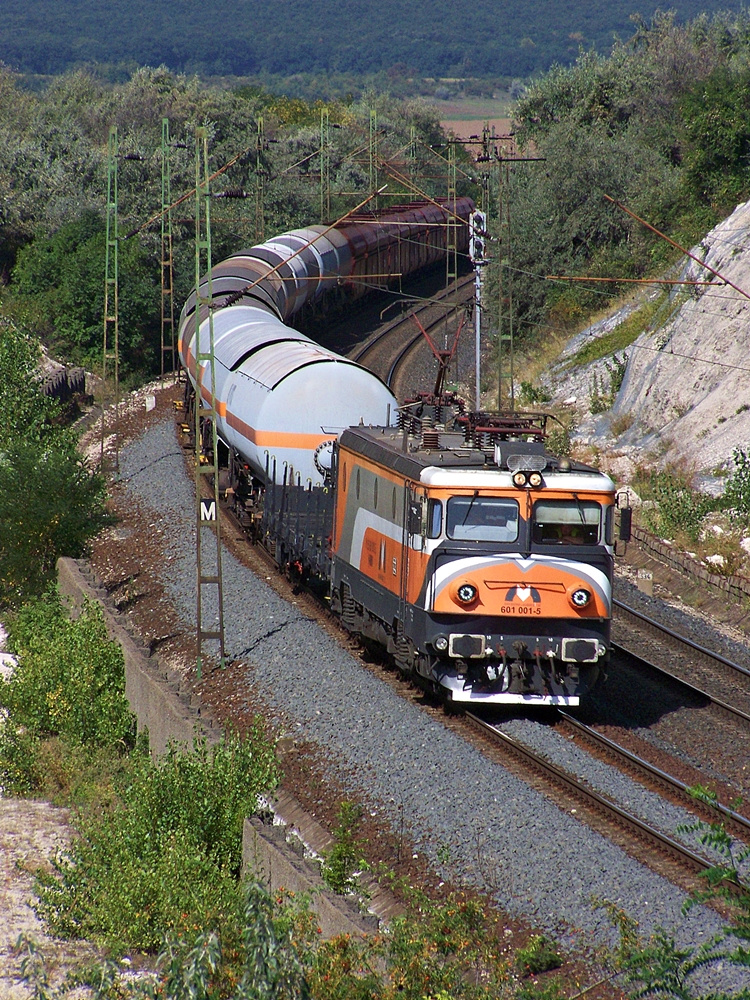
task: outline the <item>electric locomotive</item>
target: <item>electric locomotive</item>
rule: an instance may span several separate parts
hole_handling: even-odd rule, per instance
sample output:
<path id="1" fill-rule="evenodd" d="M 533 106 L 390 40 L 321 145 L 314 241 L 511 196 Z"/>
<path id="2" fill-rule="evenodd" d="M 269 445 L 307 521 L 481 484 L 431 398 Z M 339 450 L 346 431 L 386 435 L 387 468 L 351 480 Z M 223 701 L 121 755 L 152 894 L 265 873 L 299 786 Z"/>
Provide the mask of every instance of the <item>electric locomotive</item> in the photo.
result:
<path id="1" fill-rule="evenodd" d="M 575 705 L 598 681 L 609 659 L 614 549 L 615 485 L 609 477 L 587 465 L 551 455 L 545 447 L 546 413 L 465 414 L 461 405 L 445 406 L 446 395 L 414 409 L 401 408 L 401 426 L 352 426 L 337 441 L 328 487 L 313 489 L 293 480 L 267 489 L 263 536 L 284 569 L 302 578 L 319 580 L 329 592 L 331 607 L 349 630 L 385 647 L 402 670 L 455 703 Z"/>
<path id="2" fill-rule="evenodd" d="M 401 667 L 460 703 L 575 705 L 595 684 L 609 657 L 613 567 L 615 486 L 609 477 L 588 466 L 550 455 L 544 446 L 546 414 L 460 415 L 446 426 L 439 413 L 407 418 L 400 428 L 358 426 L 345 430 L 337 446 L 335 500 L 330 572 L 331 602 L 347 627 L 386 645 Z"/>

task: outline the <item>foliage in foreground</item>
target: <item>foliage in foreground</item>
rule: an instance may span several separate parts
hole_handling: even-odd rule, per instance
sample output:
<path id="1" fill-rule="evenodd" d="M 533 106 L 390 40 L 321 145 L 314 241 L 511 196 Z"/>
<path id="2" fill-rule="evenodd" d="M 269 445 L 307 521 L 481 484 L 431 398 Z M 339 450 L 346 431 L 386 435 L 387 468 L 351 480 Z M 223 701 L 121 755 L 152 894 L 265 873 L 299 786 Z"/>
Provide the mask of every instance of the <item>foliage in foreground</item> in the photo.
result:
<path id="1" fill-rule="evenodd" d="M 124 667 L 121 647 L 109 640 L 100 606 L 87 603 L 76 621 L 68 618 L 56 593 L 50 590 L 45 596 L 29 603 L 16 613 L 9 624 L 9 648 L 17 657 L 17 666 L 9 679 L 0 678 L 0 705 L 9 716 L 0 729 L 0 784 L 6 794 L 25 794 L 51 788 L 46 773 L 57 756 L 55 768 L 59 775 L 72 766 L 82 769 L 86 755 L 105 748 L 117 756 L 134 744 L 135 722 L 124 694 Z M 56 737 L 59 753 L 47 756 L 44 742 Z"/>
<path id="2" fill-rule="evenodd" d="M 274 750 L 257 728 L 244 738 L 233 734 L 210 746 L 202 739 L 189 750 L 172 744 L 162 758 L 154 761 L 146 751 L 134 750 L 127 769 L 115 779 L 112 800 L 103 808 L 80 809 L 73 822 L 78 835 L 68 850 L 55 860 L 50 873 L 39 873 L 36 909 L 52 932 L 60 936 L 103 942 L 116 949 L 157 950 L 165 933 L 190 933 L 195 929 L 238 927 L 239 885 L 243 820 L 256 810 L 257 795 L 273 787 L 277 779 Z"/>
<path id="3" fill-rule="evenodd" d="M 681 946 L 672 933 L 659 929 L 645 942 L 639 939 L 634 919 L 624 916 L 611 905 L 605 904 L 615 925 L 619 927 L 621 940 L 616 965 L 630 987 L 633 998 L 653 997 L 659 1000 L 750 1000 L 750 891 L 734 891 L 741 882 L 739 870 L 750 858 L 750 847 L 738 844 L 727 832 L 723 824 L 698 822 L 682 829 L 686 832 L 698 832 L 701 843 L 719 854 L 722 861 L 705 872 L 706 888 L 690 899 L 683 908 L 684 913 L 700 903 L 709 901 L 722 903 L 722 912 L 729 915 L 722 930 L 697 946 Z M 715 970 L 725 982 L 728 974 L 734 973 L 736 988 L 706 986 Z M 695 797 L 709 805 L 716 804 L 716 795 L 700 786 L 691 790 Z"/>
<path id="4" fill-rule="evenodd" d="M 687 469 L 672 465 L 649 471 L 638 484 L 641 495 L 651 505 L 645 510 L 644 519 L 648 528 L 664 538 L 681 540 L 694 544 L 702 537 L 706 516 L 713 512 L 725 512 L 732 523 L 744 529 L 750 524 L 750 458 L 744 449 L 737 447 L 733 454 L 733 468 L 729 471 L 722 496 L 715 497 L 696 489 L 693 484 L 693 477 Z"/>
<path id="5" fill-rule="evenodd" d="M 480 903 L 456 896 L 438 904 L 415 898 L 410 913 L 393 921 L 387 933 L 363 939 L 345 935 L 321 942 L 316 922 L 305 902 L 282 892 L 273 897 L 259 884 L 250 880 L 238 890 L 239 903 L 232 926 L 194 929 L 167 935 L 153 975 L 125 982 L 116 961 L 98 964 L 78 973 L 75 980 L 92 986 L 94 998 L 159 997 L 169 1000 L 422 1000 L 511 1000 L 517 989 L 507 960 L 500 955 L 500 927 Z M 45 980 L 44 964 L 32 940 L 23 939 L 18 946 L 25 956 L 28 981 L 37 984 Z M 559 1000 L 561 993 L 551 982 L 540 992 L 528 982 L 520 992 L 526 1000 L 542 997 Z M 64 989 L 48 996 L 65 996 Z"/>

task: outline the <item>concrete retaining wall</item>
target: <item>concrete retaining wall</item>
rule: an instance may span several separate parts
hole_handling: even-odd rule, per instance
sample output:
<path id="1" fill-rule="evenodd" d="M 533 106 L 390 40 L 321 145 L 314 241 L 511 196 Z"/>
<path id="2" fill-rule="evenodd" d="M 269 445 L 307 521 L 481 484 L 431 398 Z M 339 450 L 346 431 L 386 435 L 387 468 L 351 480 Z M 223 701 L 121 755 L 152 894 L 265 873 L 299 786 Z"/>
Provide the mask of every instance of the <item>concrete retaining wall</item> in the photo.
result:
<path id="1" fill-rule="evenodd" d="M 202 711 L 200 704 L 179 674 L 161 666 L 158 657 L 150 655 L 149 649 L 129 630 L 124 616 L 117 612 L 93 573 L 84 561 L 62 558 L 57 563 L 59 591 L 68 604 L 72 614 L 76 614 L 85 601 L 97 601 L 102 607 L 109 637 L 121 646 L 124 655 L 126 684 L 125 693 L 137 721 L 139 731 L 148 729 L 151 751 L 158 756 L 165 751 L 170 740 L 190 747 L 195 737 L 204 737 L 210 742 L 220 739 L 221 731 L 215 722 Z"/>
<path id="2" fill-rule="evenodd" d="M 632 537 L 643 551 L 660 561 L 687 575 L 693 579 L 709 586 L 720 592 L 731 595 L 735 599 L 741 600 L 750 597 L 750 579 L 738 576 L 722 576 L 707 569 L 705 565 L 639 526 L 633 525 Z"/>

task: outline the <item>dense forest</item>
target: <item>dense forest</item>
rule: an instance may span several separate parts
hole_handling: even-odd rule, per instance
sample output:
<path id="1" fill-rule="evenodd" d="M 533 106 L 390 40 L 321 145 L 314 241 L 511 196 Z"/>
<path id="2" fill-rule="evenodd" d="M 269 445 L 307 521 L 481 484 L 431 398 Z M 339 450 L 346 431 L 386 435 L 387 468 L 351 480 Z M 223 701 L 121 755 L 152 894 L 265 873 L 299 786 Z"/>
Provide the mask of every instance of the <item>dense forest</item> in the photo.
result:
<path id="1" fill-rule="evenodd" d="M 651 18 L 660 5 L 654 0 L 576 0 L 563 4 L 534 0 L 522 4 L 508 0 L 483 0 L 459 7 L 447 0 L 412 0 L 407 4 L 388 2 L 369 5 L 365 17 L 360 7 L 342 0 L 271 2 L 267 0 L 149 0 L 144 2 L 101 0 L 4 0 L 0 58 L 18 72 L 55 75 L 91 63 L 105 64 L 121 73 L 138 65 L 165 65 L 174 72 L 244 76 L 312 74 L 323 88 L 331 74 L 363 76 L 380 72 L 398 76 L 459 77 L 524 77 L 547 69 L 554 63 L 570 64 L 581 48 L 607 52 L 617 36 L 625 40 L 634 33 L 633 15 Z M 741 8 L 738 0 L 673 0 L 667 5 L 683 22 L 705 11 Z"/>

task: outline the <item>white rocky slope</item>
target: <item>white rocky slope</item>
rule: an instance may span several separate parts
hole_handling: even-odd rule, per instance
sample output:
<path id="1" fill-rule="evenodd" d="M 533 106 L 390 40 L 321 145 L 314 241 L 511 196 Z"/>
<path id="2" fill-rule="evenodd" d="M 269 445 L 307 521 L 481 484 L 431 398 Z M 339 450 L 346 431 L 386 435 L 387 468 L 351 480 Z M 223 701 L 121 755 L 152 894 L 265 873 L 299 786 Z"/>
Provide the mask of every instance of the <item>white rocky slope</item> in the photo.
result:
<path id="1" fill-rule="evenodd" d="M 626 476 L 629 460 L 678 462 L 708 477 L 720 466 L 729 467 L 735 447 L 750 448 L 750 299 L 693 261 L 688 261 L 681 278 L 712 281 L 710 286 L 675 286 L 666 324 L 639 337 L 627 350 L 628 363 L 624 380 L 611 410 L 593 417 L 587 410 L 595 371 L 605 385 L 609 377 L 602 361 L 566 374 L 558 367 L 553 381 L 556 402 L 575 397 L 579 415 L 578 436 L 582 442 L 622 456 L 620 472 Z M 692 253 L 750 296 L 750 201 L 713 229 Z M 577 350 L 585 340 L 611 331 L 613 317 L 584 331 L 570 346 Z M 627 316 L 628 309 L 618 312 L 618 321 Z"/>

